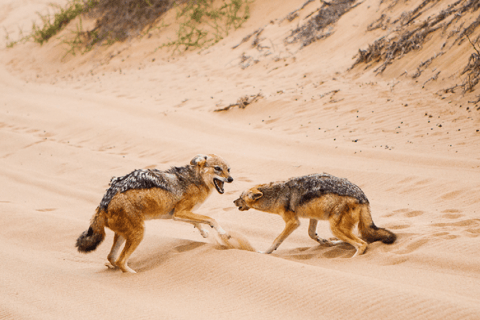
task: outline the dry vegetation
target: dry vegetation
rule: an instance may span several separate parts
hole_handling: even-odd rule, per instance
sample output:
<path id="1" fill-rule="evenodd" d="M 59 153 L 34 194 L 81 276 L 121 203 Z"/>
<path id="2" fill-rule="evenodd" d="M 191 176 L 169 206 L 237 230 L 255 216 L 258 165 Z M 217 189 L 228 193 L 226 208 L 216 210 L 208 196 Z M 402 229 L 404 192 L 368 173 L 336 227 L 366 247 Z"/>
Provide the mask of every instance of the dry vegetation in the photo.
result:
<path id="1" fill-rule="evenodd" d="M 434 6 L 441 5 L 441 0 L 425 0 L 421 4 L 411 11 L 404 12 L 396 19 L 390 18 L 384 13 L 373 23 L 368 26 L 368 31 L 379 29 L 385 30 L 392 29 L 397 35 L 390 38 L 388 34 L 371 43 L 366 50 L 359 49 L 356 60 L 351 69 L 360 64 L 366 64 L 366 68 L 379 64 L 374 71 L 378 74 L 384 72 L 387 67 L 413 50 L 419 50 L 432 37 L 428 36 L 438 31 L 445 39 L 442 50 L 420 64 L 412 78 L 418 78 L 424 69 L 435 59 L 443 54 L 455 45 L 464 42 L 468 36 L 473 34 L 475 30 L 480 24 L 480 15 L 465 27 L 466 21 L 462 18 L 468 13 L 475 13 L 480 7 L 480 2 L 476 0 L 458 0 L 437 14 L 424 18 L 425 13 Z M 480 65 L 478 51 L 471 54 L 467 67 L 460 74 L 466 76 L 461 84 L 445 90 L 453 92 L 456 87 L 461 87 L 464 93 L 471 91 L 480 79 Z M 391 3 L 384 12 L 388 11 L 399 2 L 396 0 Z M 471 43 L 474 48 L 480 37 L 478 37 Z"/>
<path id="2" fill-rule="evenodd" d="M 161 18 L 164 13 L 175 5 L 186 1 L 184 0 L 124 0 L 120 1 L 114 0 L 99 0 L 97 5 L 89 12 L 89 16 L 97 18 L 95 28 L 86 32 L 88 39 L 87 45 L 93 45 L 97 43 L 109 43 L 115 41 L 123 41 L 130 37 L 137 36 L 143 31 L 151 27 Z"/>
<path id="3" fill-rule="evenodd" d="M 330 36 L 333 32 L 326 29 L 335 23 L 343 15 L 358 4 L 354 5 L 357 0 L 334 0 L 330 1 L 322 1 L 322 6 L 308 16 L 309 20 L 301 26 L 293 30 L 289 36 L 284 40 L 288 43 L 302 42 L 302 47 L 306 46 L 320 39 Z M 300 9 L 289 14 L 286 18 L 287 20 L 291 21 L 298 16 L 298 11 L 312 1 L 308 0 Z M 317 11 L 319 12 L 313 16 Z"/>
<path id="4" fill-rule="evenodd" d="M 213 110 L 216 112 L 226 111 L 234 107 L 240 107 L 238 108 L 244 109 L 249 105 L 259 100 L 259 99 L 263 98 L 263 94 L 259 93 L 255 95 L 246 95 L 242 97 L 239 98 L 236 103 L 231 104 L 226 107 Z"/>
<path id="5" fill-rule="evenodd" d="M 294 52 L 305 47 L 318 40 L 327 38 L 334 33 L 334 25 L 343 15 L 357 6 L 363 3 L 363 1 L 351 0 L 321 0 L 319 6 L 316 0 L 307 0 L 303 5 L 279 19 L 277 25 L 273 20 L 244 37 L 239 43 L 231 48 L 236 49 L 246 42 L 250 42 L 250 45 L 244 47 L 248 52 L 243 51 L 239 57 L 240 67 L 244 69 L 256 64 L 265 59 L 272 59 L 276 62 L 290 58 L 294 58 Z M 274 28 L 285 26 L 284 22 L 297 24 L 297 26 L 291 29 L 284 34 L 281 39 L 275 39 L 271 38 L 271 30 Z M 300 12 L 308 6 L 309 7 L 305 13 Z M 316 5 L 309 5 L 312 3 L 317 3 Z"/>
<path id="6" fill-rule="evenodd" d="M 154 28 L 159 29 L 163 26 L 161 20 L 167 11 L 174 8 L 178 11 L 176 16 L 178 24 L 177 38 L 159 47 L 172 46 L 177 50 L 186 50 L 191 47 L 200 48 L 209 43 L 216 43 L 228 34 L 229 30 L 239 28 L 249 17 L 249 3 L 253 0 L 224 0 L 220 2 L 212 0 L 124 0 L 120 1 L 112 0 L 70 0 L 65 6 L 51 5 L 56 12 L 52 15 L 41 15 L 42 26 L 33 25 L 31 34 L 17 41 L 10 41 L 7 34 L 7 46 L 11 47 L 17 43 L 32 40 L 42 44 L 60 32 L 76 18 L 76 29 L 70 35 L 62 35 L 62 43 L 67 44 L 68 49 L 66 54 L 89 51 L 96 45 L 107 45 L 134 37 L 144 35 Z M 84 15 L 96 21 L 94 27 L 85 31 L 81 20 Z"/>

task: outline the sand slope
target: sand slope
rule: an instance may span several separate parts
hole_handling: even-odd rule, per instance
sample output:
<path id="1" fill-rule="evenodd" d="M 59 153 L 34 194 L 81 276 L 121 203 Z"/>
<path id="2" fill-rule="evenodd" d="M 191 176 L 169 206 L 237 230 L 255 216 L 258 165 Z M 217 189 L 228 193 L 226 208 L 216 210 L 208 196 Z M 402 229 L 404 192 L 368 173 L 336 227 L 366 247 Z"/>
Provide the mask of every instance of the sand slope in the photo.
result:
<path id="1" fill-rule="evenodd" d="M 111 319 L 116 318 L 195 319 L 480 319 L 480 298 L 480 197 L 480 124 L 478 112 L 469 102 L 478 92 L 444 98 L 435 93 L 455 79 L 432 81 L 424 88 L 410 78 L 400 78 L 392 70 L 380 76 L 362 67 L 347 71 L 355 54 L 382 34 L 382 30 L 364 31 L 389 4 L 367 0 L 343 16 L 334 26 L 335 34 L 299 50 L 298 44 L 286 45 L 283 40 L 319 3 L 309 3 L 292 22 L 282 19 L 306 1 L 289 1 L 279 5 L 269 1 L 256 0 L 251 9 L 252 16 L 246 25 L 207 50 L 172 56 L 168 50 L 155 50 L 165 35 L 161 33 L 59 61 L 65 50 L 55 41 L 39 47 L 31 42 L 0 51 L 0 254 L 0 319 Z M 235 182 L 225 186 L 225 195 L 213 194 L 197 212 L 214 217 L 224 229 L 245 236 L 256 249 L 265 250 L 285 226 L 280 217 L 252 210 L 240 213 L 232 203 L 243 190 L 255 184 L 323 171 L 346 178 L 359 185 L 370 199 L 375 223 L 398 233 L 396 244 L 371 243 L 365 255 L 349 260 L 355 250 L 346 244 L 334 247 L 320 246 L 307 237 L 307 220 L 271 255 L 219 247 L 213 234 L 206 240 L 190 225 L 169 221 L 147 221 L 145 239 L 131 258 L 129 265 L 139 273 L 131 275 L 103 267 L 114 235 L 109 230 L 105 241 L 93 254 L 81 255 L 74 248 L 76 237 L 84 231 L 112 176 L 123 175 L 137 168 L 167 168 L 188 163 L 197 153 L 218 153 L 230 163 Z M 4 2 L 0 23 L 15 29 L 15 21 L 47 6 L 41 0 L 18 2 Z M 223 112 L 212 112 L 236 102 L 239 97 L 261 93 L 264 97 L 243 109 L 235 107 Z M 270 46 L 270 54 L 240 40 L 262 27 L 261 42 Z M 419 63 L 422 50 L 394 63 L 395 70 Z M 456 58 L 466 63 L 470 53 L 466 42 Z M 319 223 L 318 232 L 324 238 L 332 236 L 326 223 Z M 392 14 L 418 5 L 421 1 L 409 1 Z M 441 69 L 453 75 L 455 66 L 444 64 Z"/>

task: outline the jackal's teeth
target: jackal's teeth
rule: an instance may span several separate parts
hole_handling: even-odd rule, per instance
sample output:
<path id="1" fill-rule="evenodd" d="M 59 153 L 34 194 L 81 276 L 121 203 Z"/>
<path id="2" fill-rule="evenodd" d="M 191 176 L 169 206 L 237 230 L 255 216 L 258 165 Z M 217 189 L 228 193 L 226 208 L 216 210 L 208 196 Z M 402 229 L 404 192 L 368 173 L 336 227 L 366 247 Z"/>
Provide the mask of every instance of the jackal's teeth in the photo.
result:
<path id="1" fill-rule="evenodd" d="M 216 178 L 214 178 L 213 181 L 216 188 L 218 192 L 218 193 L 223 194 L 224 192 L 224 182 Z"/>

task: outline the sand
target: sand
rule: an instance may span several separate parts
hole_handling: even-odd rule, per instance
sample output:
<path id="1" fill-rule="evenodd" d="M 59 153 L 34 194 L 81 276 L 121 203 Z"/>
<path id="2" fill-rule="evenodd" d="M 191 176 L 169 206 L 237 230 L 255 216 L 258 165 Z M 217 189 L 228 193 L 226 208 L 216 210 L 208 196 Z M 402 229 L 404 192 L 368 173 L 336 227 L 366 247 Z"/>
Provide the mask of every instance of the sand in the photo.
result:
<path id="1" fill-rule="evenodd" d="M 256 0 L 251 6 L 251 17 L 242 27 L 207 49 L 174 54 L 168 49 L 155 50 L 172 35 L 175 25 L 146 37 L 97 48 L 85 54 L 65 55 L 66 49 L 57 38 L 42 46 L 29 42 L 0 49 L 0 319 L 460 319 L 480 319 L 480 132 L 480 115 L 472 101 L 480 92 L 445 94 L 440 90 L 462 81 L 458 69 L 463 69 L 473 51 L 468 41 L 457 45 L 430 66 L 418 80 L 401 74 L 413 74 L 420 62 L 433 55 L 445 40 L 436 33 L 422 49 L 408 54 L 377 75 L 363 64 L 349 71 L 356 53 L 387 32 L 381 29 L 365 31 L 384 11 L 393 16 L 418 5 L 421 1 L 400 2 L 392 10 L 378 0 L 367 0 L 348 12 L 332 27 L 333 35 L 300 49 L 300 44 L 285 45 L 284 38 L 321 4 L 310 2 L 292 22 L 282 19 L 306 2 Z M 225 195 L 213 194 L 196 212 L 214 217 L 224 229 L 248 240 L 256 250 L 266 250 L 285 225 L 279 216 L 252 210 L 240 213 L 232 203 L 242 191 L 258 183 L 323 172 L 346 178 L 360 186 L 369 198 L 375 223 L 396 232 L 399 240 L 391 245 L 372 243 L 365 254 L 350 260 L 355 250 L 347 244 L 331 247 L 314 242 L 307 236 L 307 220 L 271 255 L 219 246 L 214 234 L 205 240 L 190 224 L 171 221 L 147 221 L 145 239 L 131 257 L 129 265 L 139 273 L 127 274 L 104 267 L 114 234 L 108 228 L 105 242 L 94 252 L 87 255 L 76 252 L 75 240 L 86 228 L 112 176 L 120 176 L 140 168 L 166 169 L 175 165 L 186 165 L 197 153 L 216 153 L 229 161 L 234 182 L 225 186 Z M 0 24 L 14 37 L 20 27 L 27 31 L 36 11 L 47 12 L 49 0 L 16 1 L 7 0 L 0 3 Z M 259 94 L 263 97 L 243 109 L 236 107 L 216 113 L 242 97 Z M 264 47 L 252 47 L 252 39 L 241 44 L 242 38 L 263 27 L 259 38 Z M 326 239 L 332 236 L 327 223 L 319 223 L 318 234 Z M 440 69 L 444 75 L 423 85 Z M 437 13 L 444 7 L 437 5 L 426 14 Z M 469 14 L 471 21 L 478 13 Z"/>

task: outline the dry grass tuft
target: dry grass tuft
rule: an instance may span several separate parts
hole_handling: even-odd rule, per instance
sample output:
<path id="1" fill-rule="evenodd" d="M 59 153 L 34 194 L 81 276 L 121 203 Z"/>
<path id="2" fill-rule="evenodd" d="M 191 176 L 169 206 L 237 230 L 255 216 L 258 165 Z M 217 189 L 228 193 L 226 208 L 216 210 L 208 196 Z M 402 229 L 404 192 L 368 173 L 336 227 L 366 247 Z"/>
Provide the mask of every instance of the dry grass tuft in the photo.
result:
<path id="1" fill-rule="evenodd" d="M 318 9 L 318 14 L 310 18 L 306 23 L 292 31 L 285 41 L 289 44 L 302 41 L 302 48 L 320 39 L 330 36 L 333 32 L 329 31 L 325 32 L 326 28 L 334 24 L 344 14 L 354 7 L 355 0 L 333 0 L 329 2 L 322 1 L 322 7 Z M 296 17 L 295 15 L 296 11 L 289 14 L 287 19 L 292 20 Z M 309 0 L 306 4 L 310 2 Z"/>
<path id="2" fill-rule="evenodd" d="M 138 36 L 145 30 L 153 26 L 162 16 L 167 11 L 175 5 L 185 1 L 161 0 L 124 0 L 120 1 L 112 0 L 99 0 L 97 5 L 88 14 L 97 19 L 94 29 L 86 32 L 88 37 L 86 45 L 91 46 L 97 44 L 109 44 L 116 41 L 123 41 L 131 37 Z"/>

